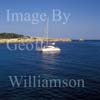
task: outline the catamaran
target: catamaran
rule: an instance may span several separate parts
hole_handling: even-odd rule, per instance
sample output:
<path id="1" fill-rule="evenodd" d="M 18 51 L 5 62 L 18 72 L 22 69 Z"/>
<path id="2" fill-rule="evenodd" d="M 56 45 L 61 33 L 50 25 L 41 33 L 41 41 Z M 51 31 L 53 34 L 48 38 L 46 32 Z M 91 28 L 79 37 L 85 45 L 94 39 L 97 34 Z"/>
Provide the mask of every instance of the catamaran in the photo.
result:
<path id="1" fill-rule="evenodd" d="M 48 38 L 48 21 L 50 20 L 47 19 L 46 34 L 46 39 L 47 37 L 46 42 L 46 44 L 45 45 L 41 45 L 41 47 L 36 47 L 36 51 L 45 52 L 58 52 L 62 50 L 60 48 L 55 46 L 55 43 L 51 43 L 50 45 Z M 41 44 L 43 44 L 43 41 L 41 41 Z"/>

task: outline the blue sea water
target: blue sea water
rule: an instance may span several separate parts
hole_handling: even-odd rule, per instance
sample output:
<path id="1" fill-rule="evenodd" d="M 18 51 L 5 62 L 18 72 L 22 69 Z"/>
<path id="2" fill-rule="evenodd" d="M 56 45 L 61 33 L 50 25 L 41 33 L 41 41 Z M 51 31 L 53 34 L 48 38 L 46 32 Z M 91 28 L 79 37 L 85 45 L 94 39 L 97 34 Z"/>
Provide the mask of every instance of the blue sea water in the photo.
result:
<path id="1" fill-rule="evenodd" d="M 26 50 L 22 51 L 18 50 L 14 51 L 9 51 L 7 48 L 6 44 L 0 44 L 0 100 L 100 100 L 100 41 L 86 41 L 82 42 L 75 41 L 67 43 L 63 42 L 61 42 L 57 43 L 57 46 L 61 48 L 61 52 L 60 53 L 52 54 L 45 54 L 37 52 L 33 49 L 32 51 L 28 51 Z M 27 88 L 19 87 L 21 88 L 15 87 L 11 87 L 11 84 L 9 80 L 8 76 L 13 76 L 16 75 L 18 76 L 23 75 L 40 75 L 47 79 L 52 78 L 58 78 L 77 79 L 84 79 L 85 83 L 85 87 L 84 88 L 80 87 L 70 88 L 72 87 L 48 88 Z M 13 43 L 12 46 L 14 45 Z"/>

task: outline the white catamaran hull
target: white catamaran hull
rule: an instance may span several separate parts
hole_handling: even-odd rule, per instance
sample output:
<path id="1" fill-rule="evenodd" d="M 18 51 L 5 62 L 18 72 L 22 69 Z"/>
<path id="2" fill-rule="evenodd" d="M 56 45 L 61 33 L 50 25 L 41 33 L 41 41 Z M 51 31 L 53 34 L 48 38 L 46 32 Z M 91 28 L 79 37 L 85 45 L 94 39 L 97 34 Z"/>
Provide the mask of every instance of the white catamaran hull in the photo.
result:
<path id="1" fill-rule="evenodd" d="M 44 48 L 43 50 L 42 48 L 42 52 L 56 52 L 61 50 L 58 48 L 52 49 L 48 49 Z"/>
<path id="2" fill-rule="evenodd" d="M 43 48 L 38 48 L 37 51 L 46 52 L 56 52 L 60 51 L 60 48 L 52 46 L 48 46 Z"/>

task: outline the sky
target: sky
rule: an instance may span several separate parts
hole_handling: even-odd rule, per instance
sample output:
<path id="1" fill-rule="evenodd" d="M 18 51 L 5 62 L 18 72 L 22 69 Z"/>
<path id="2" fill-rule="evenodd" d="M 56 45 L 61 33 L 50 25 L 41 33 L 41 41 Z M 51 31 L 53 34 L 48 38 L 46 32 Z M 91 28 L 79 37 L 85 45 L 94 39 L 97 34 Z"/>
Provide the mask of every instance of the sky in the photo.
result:
<path id="1" fill-rule="evenodd" d="M 64 38 L 68 38 L 77 39 L 81 38 L 88 39 L 100 39 L 100 0 L 0 0 L 0 32 L 13 32 L 26 35 L 33 36 L 45 36 L 46 24 L 46 22 L 41 21 L 39 16 L 38 21 L 39 19 L 39 23 L 35 24 L 32 24 L 32 14 L 34 13 L 38 13 L 40 17 L 41 14 L 42 13 L 46 13 L 49 18 L 48 30 L 49 32 L 49 37 Z M 30 21 L 15 21 L 17 20 L 12 21 L 11 16 L 12 13 L 17 13 L 15 12 L 23 14 L 23 20 L 25 17 L 24 13 L 29 13 L 30 15 Z M 56 20 L 54 23 L 53 19 L 54 14 L 53 12 L 54 10 L 58 10 L 61 11 L 60 17 L 61 15 L 61 21 L 60 19 L 57 23 L 57 18 L 59 18 L 56 14 L 55 16 Z M 7 17 L 7 10 L 11 11 L 10 12 L 10 19 L 8 22 Z M 63 24 L 64 21 L 65 23 L 65 15 L 67 19 L 68 17 L 67 23 Z M 57 14 L 57 13 L 58 12 L 54 13 Z M 67 16 L 70 15 L 69 17 Z"/>

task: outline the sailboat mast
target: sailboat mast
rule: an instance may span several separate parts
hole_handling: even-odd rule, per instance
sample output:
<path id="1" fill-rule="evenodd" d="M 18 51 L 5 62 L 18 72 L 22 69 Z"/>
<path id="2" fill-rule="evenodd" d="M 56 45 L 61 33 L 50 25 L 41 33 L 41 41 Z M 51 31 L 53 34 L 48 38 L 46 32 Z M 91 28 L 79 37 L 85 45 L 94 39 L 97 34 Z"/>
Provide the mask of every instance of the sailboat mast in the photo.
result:
<path id="1" fill-rule="evenodd" d="M 48 25 L 49 19 L 47 17 L 46 29 L 46 34 L 47 44 L 46 44 L 48 47 Z"/>

